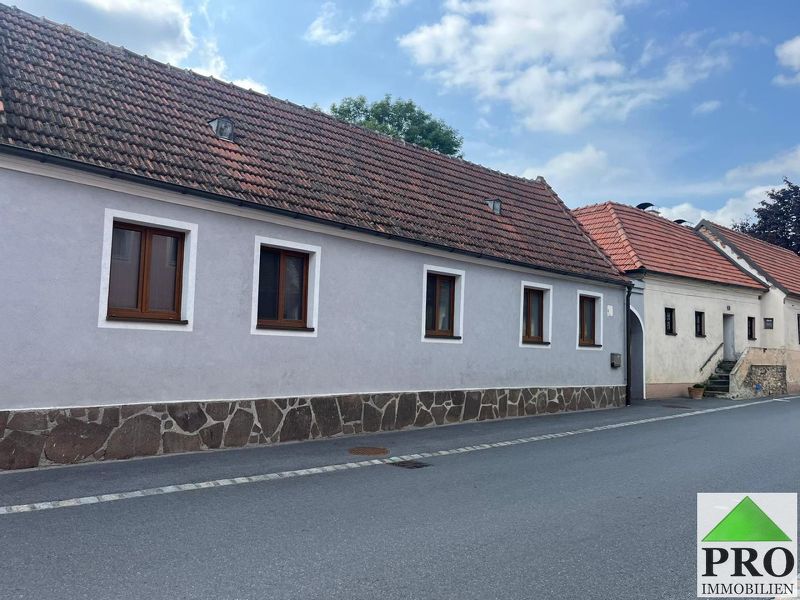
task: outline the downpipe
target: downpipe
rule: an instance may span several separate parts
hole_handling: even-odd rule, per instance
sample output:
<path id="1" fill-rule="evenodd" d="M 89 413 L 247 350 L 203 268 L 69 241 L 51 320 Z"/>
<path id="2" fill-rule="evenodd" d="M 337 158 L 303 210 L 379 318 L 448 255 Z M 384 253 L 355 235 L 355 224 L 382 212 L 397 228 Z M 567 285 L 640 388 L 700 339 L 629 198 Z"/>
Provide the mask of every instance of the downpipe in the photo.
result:
<path id="1" fill-rule="evenodd" d="M 625 383 L 626 396 L 625 405 L 631 406 L 631 359 L 632 355 L 631 340 L 630 305 L 630 301 L 633 289 L 633 284 L 627 285 L 625 305 L 625 324 L 626 336 Z"/>

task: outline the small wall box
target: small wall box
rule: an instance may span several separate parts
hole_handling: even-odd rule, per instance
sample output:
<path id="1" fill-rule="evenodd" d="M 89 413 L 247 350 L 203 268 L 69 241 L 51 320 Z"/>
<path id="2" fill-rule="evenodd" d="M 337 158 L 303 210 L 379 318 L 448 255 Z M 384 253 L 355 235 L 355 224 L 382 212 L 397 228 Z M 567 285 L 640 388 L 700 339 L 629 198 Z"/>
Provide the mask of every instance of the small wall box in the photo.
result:
<path id="1" fill-rule="evenodd" d="M 610 357 L 611 367 L 614 368 L 620 368 L 622 365 L 622 357 L 621 353 L 611 353 Z"/>

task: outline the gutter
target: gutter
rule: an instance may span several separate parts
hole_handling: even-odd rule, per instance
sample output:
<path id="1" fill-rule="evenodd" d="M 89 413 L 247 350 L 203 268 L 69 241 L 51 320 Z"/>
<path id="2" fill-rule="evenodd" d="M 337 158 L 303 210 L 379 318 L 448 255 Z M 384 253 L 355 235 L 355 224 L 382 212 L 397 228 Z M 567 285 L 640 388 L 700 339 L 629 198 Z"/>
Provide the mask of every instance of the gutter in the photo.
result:
<path id="1" fill-rule="evenodd" d="M 261 210 L 269 213 L 298 219 L 339 229 L 347 230 L 419 246 L 427 247 L 448 252 L 551 273 L 577 279 L 586 279 L 616 286 L 629 286 L 627 279 L 620 280 L 593 275 L 577 273 L 564 270 L 496 257 L 478 252 L 458 249 L 432 242 L 426 242 L 390 233 L 382 233 L 360 226 L 346 224 L 289 210 L 259 204 L 227 196 L 124 172 L 79 161 L 22 148 L 4 143 L 0 143 L 0 152 L 33 160 L 43 163 L 47 163 L 144 185 L 182 194 L 195 196 L 222 203 Z"/>

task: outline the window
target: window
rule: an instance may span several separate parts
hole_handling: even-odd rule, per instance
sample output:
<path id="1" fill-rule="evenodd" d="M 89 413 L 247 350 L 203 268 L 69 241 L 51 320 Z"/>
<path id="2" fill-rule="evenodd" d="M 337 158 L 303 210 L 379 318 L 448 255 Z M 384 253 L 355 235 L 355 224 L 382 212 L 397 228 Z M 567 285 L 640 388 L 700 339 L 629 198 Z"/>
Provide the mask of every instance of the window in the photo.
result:
<path id="1" fill-rule="evenodd" d="M 580 295 L 579 300 L 579 346 L 596 346 L 596 302 L 598 300 L 594 297 Z"/>
<path id="2" fill-rule="evenodd" d="M 522 339 L 523 343 L 544 343 L 544 297 L 545 293 L 543 289 L 525 288 L 523 298 L 523 332 Z"/>
<path id="3" fill-rule="evenodd" d="M 797 320 L 798 338 L 798 342 L 800 345 L 800 312 L 797 316 Z"/>
<path id="4" fill-rule="evenodd" d="M 674 308 L 665 308 L 665 335 L 676 335 L 675 310 Z"/>
<path id="5" fill-rule="evenodd" d="M 458 344 L 462 343 L 465 271 L 446 267 L 435 266 L 425 264 L 423 268 L 421 318 L 421 341 L 431 343 L 447 343 Z"/>
<path id="6" fill-rule="evenodd" d="M 765 330 L 770 330 L 774 329 L 774 319 L 772 318 L 764 318 L 764 326 L 763 326 Z"/>
<path id="7" fill-rule="evenodd" d="M 154 321 L 181 321 L 181 294 L 183 271 L 184 232 L 175 231 L 121 222 L 113 222 L 108 289 L 107 319 L 138 319 Z"/>
<path id="8" fill-rule="evenodd" d="M 258 286 L 257 328 L 276 328 L 310 330 L 307 325 L 309 254 L 299 251 L 263 246 L 260 249 Z"/>
<path id="9" fill-rule="evenodd" d="M 456 276 L 434 273 L 428 273 L 426 291 L 426 318 L 425 323 L 426 337 L 454 337 L 455 296 L 456 282 Z"/>
<path id="10" fill-rule="evenodd" d="M 756 340 L 756 317 L 747 317 L 747 336 L 748 340 Z"/>
<path id="11" fill-rule="evenodd" d="M 701 311 L 695 311 L 695 333 L 696 337 L 706 337 L 705 328 L 705 313 Z M 674 320 L 674 314 L 673 316 L 673 322 Z"/>

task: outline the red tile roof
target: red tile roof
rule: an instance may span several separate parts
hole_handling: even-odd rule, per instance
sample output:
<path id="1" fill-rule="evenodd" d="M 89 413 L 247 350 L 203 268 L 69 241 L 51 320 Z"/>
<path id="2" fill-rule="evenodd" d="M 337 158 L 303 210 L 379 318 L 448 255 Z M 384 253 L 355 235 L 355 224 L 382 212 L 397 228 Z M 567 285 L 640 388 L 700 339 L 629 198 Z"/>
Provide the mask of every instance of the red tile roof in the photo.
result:
<path id="1" fill-rule="evenodd" d="M 744 287 L 765 289 L 764 285 L 738 267 L 693 230 L 652 213 L 628 205 L 608 202 L 603 204 L 585 207 L 573 211 L 581 224 L 621 271 L 628 272 L 640 270 Z"/>
<path id="2" fill-rule="evenodd" d="M 789 250 L 758 239 L 746 234 L 704 220 L 698 224 L 698 228 L 705 227 L 733 249 L 738 254 L 748 261 L 770 281 L 785 293 L 800 297 L 800 256 Z"/>
<path id="3" fill-rule="evenodd" d="M 102 42 L 66 27 L 0 4 L 0 88 L 5 106 L 5 126 L 0 118 L 0 149 L 22 149 L 102 168 L 155 183 L 182 186 L 213 198 L 222 197 L 253 206 L 503 261 L 622 284 L 626 280 L 591 241 L 546 182 L 515 177 L 407 144 L 339 121 L 323 113 L 166 65 Z M 235 121 L 234 142 L 216 138 L 208 122 L 223 115 Z M 485 202 L 490 199 L 502 200 L 502 215 L 495 215 Z"/>

